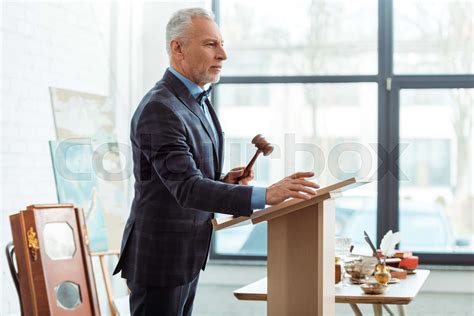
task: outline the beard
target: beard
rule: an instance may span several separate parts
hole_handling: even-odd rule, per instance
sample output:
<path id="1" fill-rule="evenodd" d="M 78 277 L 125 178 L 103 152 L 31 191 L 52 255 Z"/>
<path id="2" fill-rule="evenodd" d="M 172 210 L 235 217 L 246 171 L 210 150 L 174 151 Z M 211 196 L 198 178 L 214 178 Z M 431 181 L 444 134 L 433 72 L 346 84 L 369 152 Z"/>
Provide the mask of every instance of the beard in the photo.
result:
<path id="1" fill-rule="evenodd" d="M 214 74 L 207 72 L 202 72 L 198 74 L 197 74 L 196 78 L 198 78 L 199 83 L 203 83 L 203 85 L 208 84 L 212 84 L 217 83 L 220 79 L 220 73 L 216 73 Z"/>

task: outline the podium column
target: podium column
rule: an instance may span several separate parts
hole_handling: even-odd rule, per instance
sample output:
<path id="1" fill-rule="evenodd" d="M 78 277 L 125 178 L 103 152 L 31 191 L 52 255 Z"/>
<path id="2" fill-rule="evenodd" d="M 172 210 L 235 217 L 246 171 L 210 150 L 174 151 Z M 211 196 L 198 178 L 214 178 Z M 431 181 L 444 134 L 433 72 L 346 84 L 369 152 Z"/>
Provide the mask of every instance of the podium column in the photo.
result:
<path id="1" fill-rule="evenodd" d="M 268 315 L 272 316 L 287 315 L 335 315 L 334 263 L 335 208 L 333 198 L 329 198 L 295 212 L 268 221 L 268 306 Z"/>

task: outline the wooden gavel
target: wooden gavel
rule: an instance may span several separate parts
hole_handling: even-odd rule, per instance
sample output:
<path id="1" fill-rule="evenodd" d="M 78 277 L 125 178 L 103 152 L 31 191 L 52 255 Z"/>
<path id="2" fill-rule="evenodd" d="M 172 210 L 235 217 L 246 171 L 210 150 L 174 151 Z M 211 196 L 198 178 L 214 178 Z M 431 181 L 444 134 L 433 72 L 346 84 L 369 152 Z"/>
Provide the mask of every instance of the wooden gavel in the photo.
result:
<path id="1" fill-rule="evenodd" d="M 255 145 L 257 148 L 257 150 L 253 157 L 244 170 L 243 174 L 238 178 L 238 181 L 248 176 L 256 160 L 260 153 L 263 153 L 265 157 L 269 155 L 273 152 L 274 148 L 261 134 L 257 134 L 252 140 L 251 143 Z"/>

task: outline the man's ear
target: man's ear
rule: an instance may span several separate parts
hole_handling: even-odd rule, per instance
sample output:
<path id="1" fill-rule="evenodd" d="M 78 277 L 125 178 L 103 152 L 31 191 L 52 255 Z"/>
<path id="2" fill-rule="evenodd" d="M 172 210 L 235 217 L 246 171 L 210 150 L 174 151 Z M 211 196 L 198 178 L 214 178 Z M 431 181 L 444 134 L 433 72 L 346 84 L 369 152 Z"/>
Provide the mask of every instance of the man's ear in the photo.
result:
<path id="1" fill-rule="evenodd" d="M 177 40 L 173 40 L 170 42 L 170 46 L 172 55 L 177 56 L 175 57 L 183 58 L 183 48 L 182 43 L 181 43 Z"/>

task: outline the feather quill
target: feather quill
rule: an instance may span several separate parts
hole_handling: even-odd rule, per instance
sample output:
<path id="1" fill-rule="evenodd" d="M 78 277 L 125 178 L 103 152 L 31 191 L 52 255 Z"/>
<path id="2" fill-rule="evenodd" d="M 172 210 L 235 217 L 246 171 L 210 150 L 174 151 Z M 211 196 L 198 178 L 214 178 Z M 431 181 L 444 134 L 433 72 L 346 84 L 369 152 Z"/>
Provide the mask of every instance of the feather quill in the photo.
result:
<path id="1" fill-rule="evenodd" d="M 380 246 L 381 251 L 385 258 L 393 255 L 395 251 L 395 246 L 399 243 L 401 238 L 400 236 L 400 232 L 393 233 L 390 229 L 384 236 L 381 241 Z"/>
<path id="2" fill-rule="evenodd" d="M 364 238 L 371 248 L 373 252 L 378 260 L 379 263 L 382 263 L 377 251 L 375 247 L 370 238 L 366 232 L 365 230 L 364 232 Z"/>

